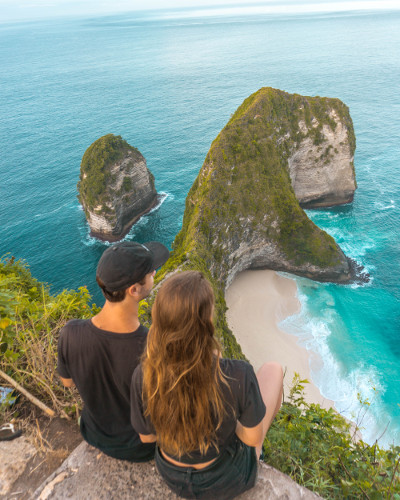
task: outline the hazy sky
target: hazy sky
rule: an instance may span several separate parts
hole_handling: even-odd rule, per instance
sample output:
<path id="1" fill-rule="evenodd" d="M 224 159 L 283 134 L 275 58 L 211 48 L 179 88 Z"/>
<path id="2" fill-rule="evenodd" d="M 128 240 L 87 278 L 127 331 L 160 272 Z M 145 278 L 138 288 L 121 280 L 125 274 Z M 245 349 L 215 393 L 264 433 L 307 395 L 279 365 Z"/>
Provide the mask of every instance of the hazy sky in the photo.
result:
<path id="1" fill-rule="evenodd" d="M 254 12 L 286 12 L 339 10 L 368 9 L 400 9 L 400 0 L 394 0 L 298 0 L 253 0 L 249 2 L 242 0 L 79 0 L 0 0 L 0 22 L 16 20 L 46 18 L 56 16 L 85 15 L 94 15 L 108 13 L 141 10 L 145 10 L 175 8 L 224 6 L 218 11 L 222 14 L 226 6 L 242 6 L 241 10 L 237 7 L 236 11 L 243 10 L 244 5 L 247 11 L 249 7 L 253 7 Z"/>

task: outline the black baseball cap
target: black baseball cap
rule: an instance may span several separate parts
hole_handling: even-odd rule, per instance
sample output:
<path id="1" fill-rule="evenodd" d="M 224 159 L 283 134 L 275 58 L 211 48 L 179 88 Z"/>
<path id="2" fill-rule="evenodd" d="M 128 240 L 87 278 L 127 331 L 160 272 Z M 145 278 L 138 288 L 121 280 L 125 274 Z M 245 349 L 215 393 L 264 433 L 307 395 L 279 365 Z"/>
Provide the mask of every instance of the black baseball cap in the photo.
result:
<path id="1" fill-rule="evenodd" d="M 163 244 L 153 241 L 142 244 L 130 241 L 124 241 L 115 244 L 108 248 L 103 254 L 98 263 L 96 275 L 104 284 L 105 288 L 111 292 L 125 289 L 134 284 L 142 280 L 147 274 L 160 267 L 169 259 L 169 251 Z"/>

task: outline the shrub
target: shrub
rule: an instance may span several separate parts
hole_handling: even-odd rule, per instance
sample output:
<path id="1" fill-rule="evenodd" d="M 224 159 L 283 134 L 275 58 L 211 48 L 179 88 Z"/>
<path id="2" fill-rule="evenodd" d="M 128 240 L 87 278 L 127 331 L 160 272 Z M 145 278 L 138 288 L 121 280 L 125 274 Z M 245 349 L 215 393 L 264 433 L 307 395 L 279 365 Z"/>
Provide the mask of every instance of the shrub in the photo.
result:
<path id="1" fill-rule="evenodd" d="M 79 400 L 76 392 L 66 391 L 62 385 L 56 371 L 57 357 L 57 342 L 59 330 L 69 319 L 91 317 L 97 310 L 96 305 L 90 305 L 90 294 L 86 288 L 82 287 L 77 291 L 64 290 L 57 295 L 51 295 L 48 285 L 37 282 L 32 276 L 25 262 L 7 257 L 0 258 L 0 347 L 1 351 L 0 368 L 35 396 L 44 402 L 51 405 L 57 410 L 69 411 L 78 407 Z"/>
<path id="2" fill-rule="evenodd" d="M 391 446 L 389 450 L 381 449 L 377 442 L 372 446 L 357 438 L 355 430 L 351 431 L 350 423 L 333 409 L 323 409 L 320 405 L 307 403 L 304 398 L 304 385 L 308 380 L 302 380 L 296 373 L 290 392 L 288 401 L 284 403 L 272 425 L 264 443 L 265 461 L 270 465 L 282 471 L 298 483 L 326 498 L 351 499 L 361 498 L 374 499 L 400 499 L 400 446 Z"/>

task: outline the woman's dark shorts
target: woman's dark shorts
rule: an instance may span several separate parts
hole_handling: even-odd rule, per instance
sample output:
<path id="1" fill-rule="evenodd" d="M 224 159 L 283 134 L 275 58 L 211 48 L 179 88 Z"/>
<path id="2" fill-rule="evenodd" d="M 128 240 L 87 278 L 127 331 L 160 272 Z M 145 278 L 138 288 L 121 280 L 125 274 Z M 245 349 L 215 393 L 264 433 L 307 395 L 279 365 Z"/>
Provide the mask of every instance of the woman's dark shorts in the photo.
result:
<path id="1" fill-rule="evenodd" d="M 209 500 L 229 500 L 253 487 L 256 481 L 257 469 L 257 460 L 254 448 L 247 446 L 235 436 L 233 441 L 212 464 L 203 469 L 197 470 L 192 467 L 178 467 L 165 460 L 156 446 L 155 459 L 157 468 L 163 478 L 172 491 L 183 498 Z"/>

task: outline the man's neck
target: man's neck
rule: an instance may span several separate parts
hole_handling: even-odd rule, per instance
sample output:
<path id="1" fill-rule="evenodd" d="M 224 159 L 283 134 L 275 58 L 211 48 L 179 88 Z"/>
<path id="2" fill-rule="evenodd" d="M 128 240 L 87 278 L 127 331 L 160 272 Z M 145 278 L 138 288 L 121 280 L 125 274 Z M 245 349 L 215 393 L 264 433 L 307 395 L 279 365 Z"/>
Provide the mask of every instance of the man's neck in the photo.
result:
<path id="1" fill-rule="evenodd" d="M 140 325 L 138 317 L 138 304 L 130 302 L 128 305 L 124 302 L 112 303 L 107 301 L 99 313 L 92 318 L 92 322 L 97 328 L 121 334 L 130 333 L 136 330 Z"/>

